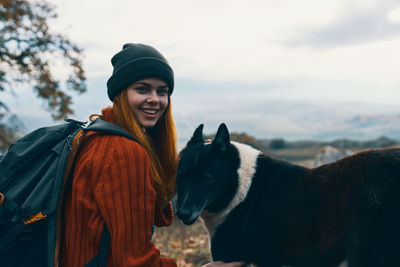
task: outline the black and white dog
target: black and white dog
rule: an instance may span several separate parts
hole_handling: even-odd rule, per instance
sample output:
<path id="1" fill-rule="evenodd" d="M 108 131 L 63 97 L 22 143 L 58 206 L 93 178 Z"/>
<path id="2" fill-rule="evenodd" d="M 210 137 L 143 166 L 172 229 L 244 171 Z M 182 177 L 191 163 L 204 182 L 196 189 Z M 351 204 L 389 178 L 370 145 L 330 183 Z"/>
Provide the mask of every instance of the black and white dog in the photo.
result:
<path id="1" fill-rule="evenodd" d="M 329 267 L 338 266 L 345 260 L 349 267 L 389 267 L 400 266 L 400 149 L 396 148 L 366 151 L 314 169 L 310 169 L 268 157 L 250 146 L 230 141 L 228 129 L 225 124 L 221 124 L 212 143 L 205 143 L 202 134 L 203 125 L 199 126 L 185 148 L 181 151 L 177 177 L 177 216 L 186 224 L 192 224 L 201 216 L 210 234 L 212 260 L 233 261 L 242 261 L 260 266 Z"/>

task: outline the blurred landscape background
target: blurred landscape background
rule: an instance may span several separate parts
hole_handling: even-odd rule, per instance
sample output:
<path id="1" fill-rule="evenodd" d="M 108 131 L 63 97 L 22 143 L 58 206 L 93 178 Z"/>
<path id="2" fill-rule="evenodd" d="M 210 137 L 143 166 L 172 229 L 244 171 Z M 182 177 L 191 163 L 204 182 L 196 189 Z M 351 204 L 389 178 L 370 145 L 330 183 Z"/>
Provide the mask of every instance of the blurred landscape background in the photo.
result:
<path id="1" fill-rule="evenodd" d="M 205 133 L 212 134 L 221 122 L 225 122 L 231 132 L 244 132 L 258 139 L 282 138 L 287 141 L 312 140 L 327 142 L 343 138 L 362 141 L 385 137 L 400 140 L 400 3 L 396 0 L 305 0 L 300 2 L 293 0 L 210 1 L 180 0 L 121 1 L 89 0 L 7 0 L 1 2 L 0 89 L 0 104 L 0 128 L 18 129 L 22 134 L 44 125 L 51 125 L 66 117 L 85 121 L 92 114 L 111 104 L 106 95 L 106 83 L 112 72 L 110 58 L 128 42 L 146 43 L 154 46 L 166 56 L 174 70 L 176 83 L 172 101 L 180 148 L 184 145 L 200 122 L 205 124 Z M 28 17 L 29 5 L 35 3 Z"/>
<path id="2" fill-rule="evenodd" d="M 166 56 L 175 73 L 175 86 L 172 102 L 180 150 L 184 146 L 200 122 L 205 124 L 204 133 L 211 138 L 220 124 L 225 122 L 234 140 L 249 144 L 274 157 L 310 167 L 333 161 L 363 149 L 396 146 L 400 141 L 400 2 L 396 0 L 222 0 L 150 0 L 146 1 L 66 0 L 0 0 L 0 155 L 17 138 L 39 127 L 57 124 L 68 118 L 86 121 L 90 115 L 111 104 L 106 93 L 106 83 L 112 72 L 110 59 L 126 42 L 143 43 L 154 46 Z M 185 228 L 177 219 L 171 227 L 157 230 L 154 240 L 164 255 L 176 258 L 181 266 L 197 266 L 209 260 L 207 234 L 200 223 Z"/>

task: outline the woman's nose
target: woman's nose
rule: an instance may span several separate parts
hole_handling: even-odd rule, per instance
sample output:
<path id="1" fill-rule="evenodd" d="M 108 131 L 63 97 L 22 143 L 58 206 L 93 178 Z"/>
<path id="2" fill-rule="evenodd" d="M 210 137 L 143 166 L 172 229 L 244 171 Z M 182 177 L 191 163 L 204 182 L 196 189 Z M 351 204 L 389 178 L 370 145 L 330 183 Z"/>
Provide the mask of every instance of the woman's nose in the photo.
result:
<path id="1" fill-rule="evenodd" d="M 151 92 L 151 94 L 150 92 L 146 101 L 149 103 L 155 103 L 159 101 L 159 100 L 158 96 L 156 92 Z"/>

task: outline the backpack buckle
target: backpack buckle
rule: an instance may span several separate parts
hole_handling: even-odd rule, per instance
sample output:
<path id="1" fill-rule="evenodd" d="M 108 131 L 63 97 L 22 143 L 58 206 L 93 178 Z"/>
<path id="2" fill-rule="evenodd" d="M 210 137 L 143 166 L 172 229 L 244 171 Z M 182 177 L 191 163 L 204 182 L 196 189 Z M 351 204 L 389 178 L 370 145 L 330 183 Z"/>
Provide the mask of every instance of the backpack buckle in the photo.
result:
<path id="1" fill-rule="evenodd" d="M 29 225 L 37 222 L 46 218 L 48 216 L 44 214 L 40 211 L 40 212 L 34 215 L 31 215 L 29 219 L 23 219 L 23 221 L 25 225 Z"/>

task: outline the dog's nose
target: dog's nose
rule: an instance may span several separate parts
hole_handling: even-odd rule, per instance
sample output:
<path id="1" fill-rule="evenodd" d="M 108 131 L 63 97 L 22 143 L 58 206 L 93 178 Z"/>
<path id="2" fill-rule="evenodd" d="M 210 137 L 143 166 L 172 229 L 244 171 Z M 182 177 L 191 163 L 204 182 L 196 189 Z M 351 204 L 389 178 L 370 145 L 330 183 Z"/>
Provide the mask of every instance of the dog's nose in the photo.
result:
<path id="1" fill-rule="evenodd" d="M 192 216 L 192 212 L 190 210 L 184 209 L 178 209 L 176 213 L 179 219 L 183 220 L 181 221 L 186 221 L 190 220 Z"/>

